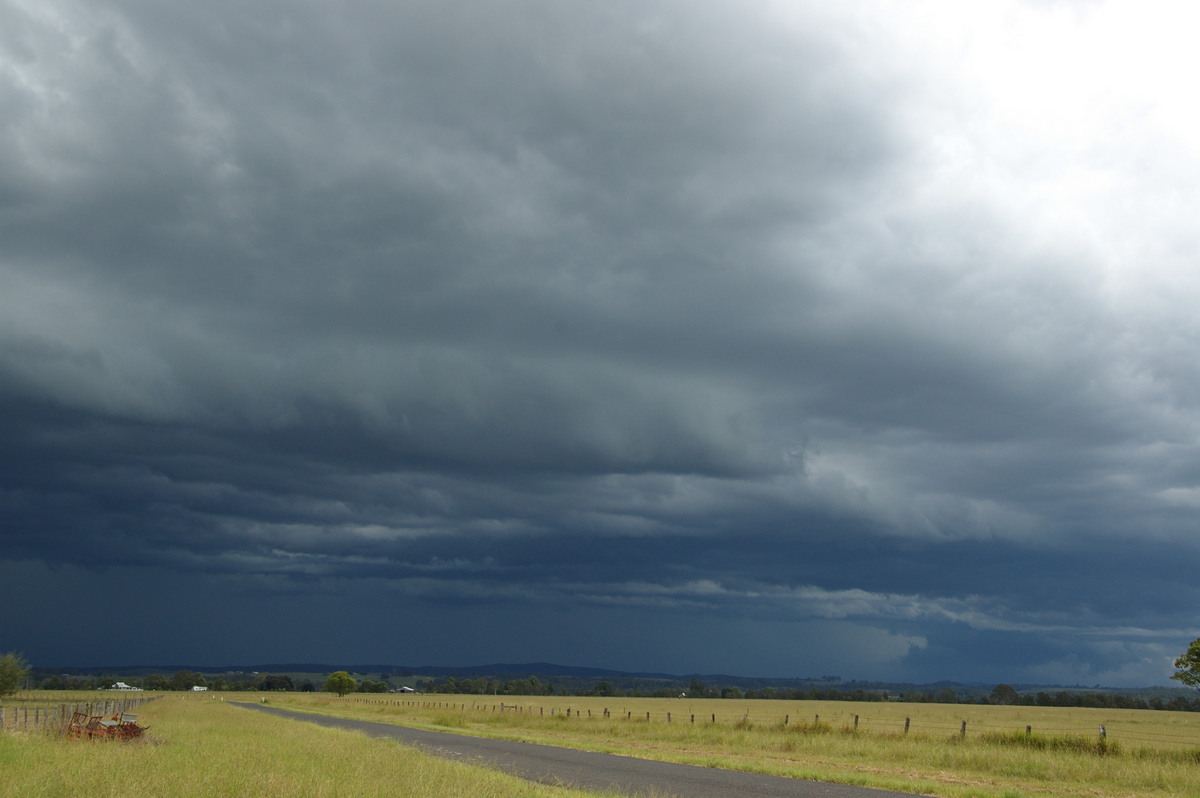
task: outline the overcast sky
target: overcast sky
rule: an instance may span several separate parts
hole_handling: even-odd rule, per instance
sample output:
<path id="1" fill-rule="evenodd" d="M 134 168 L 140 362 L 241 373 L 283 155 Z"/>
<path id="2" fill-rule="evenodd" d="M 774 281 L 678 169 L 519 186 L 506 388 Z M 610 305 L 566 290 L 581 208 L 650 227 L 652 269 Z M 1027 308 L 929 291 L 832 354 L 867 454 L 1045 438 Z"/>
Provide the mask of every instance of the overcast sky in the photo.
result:
<path id="1" fill-rule="evenodd" d="M 423 2 L 0 0 L 0 651 L 21 650 L 34 665 L 282 662 L 444 664 L 547 661 L 631 670 L 900 680 L 1129 685 L 1167 684 L 1172 661 L 1200 631 L 1200 226 L 1200 137 L 1198 11 L 1183 3 L 1138 2 Z"/>

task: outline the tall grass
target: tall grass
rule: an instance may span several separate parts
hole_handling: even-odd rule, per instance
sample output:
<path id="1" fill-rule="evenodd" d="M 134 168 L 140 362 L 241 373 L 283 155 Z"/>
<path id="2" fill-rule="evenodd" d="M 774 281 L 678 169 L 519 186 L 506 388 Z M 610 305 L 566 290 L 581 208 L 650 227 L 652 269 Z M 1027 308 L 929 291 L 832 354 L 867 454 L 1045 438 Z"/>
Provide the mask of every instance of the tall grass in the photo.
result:
<path id="1" fill-rule="evenodd" d="M 144 705 L 138 719 L 149 728 L 142 742 L 81 741 L 44 731 L 0 733 L 0 795 L 32 798 L 70 796 L 101 798 L 121 796 L 238 796 L 314 796 L 457 796 L 567 798 L 592 794 L 531 783 L 493 770 L 439 759 L 389 741 L 370 739 L 364 735 L 289 721 L 239 709 L 209 697 L 175 696 Z"/>
<path id="2" fill-rule="evenodd" d="M 1097 731 L 1102 723 L 1119 730 L 1139 728 L 1150 741 L 1151 730 L 1200 728 L 1200 718 L 1178 718 L 1175 713 L 1140 712 L 1136 719 L 1113 709 L 1101 714 L 1076 709 L 805 702 L 738 703 L 739 712 L 731 712 L 729 700 L 506 698 L 523 706 L 498 710 L 499 697 L 433 696 L 402 700 L 370 697 L 292 696 L 271 697 L 272 704 L 354 717 L 550 743 L 671 761 L 785 775 L 954 798 L 993 796 L 1200 796 L 1200 747 L 1124 743 L 1114 733 L 1102 739 Z M 912 720 L 910 733 L 902 732 L 906 716 Z M 968 734 L 961 735 L 962 721 L 968 721 Z M 1026 733 L 1026 725 L 1045 730 Z"/>

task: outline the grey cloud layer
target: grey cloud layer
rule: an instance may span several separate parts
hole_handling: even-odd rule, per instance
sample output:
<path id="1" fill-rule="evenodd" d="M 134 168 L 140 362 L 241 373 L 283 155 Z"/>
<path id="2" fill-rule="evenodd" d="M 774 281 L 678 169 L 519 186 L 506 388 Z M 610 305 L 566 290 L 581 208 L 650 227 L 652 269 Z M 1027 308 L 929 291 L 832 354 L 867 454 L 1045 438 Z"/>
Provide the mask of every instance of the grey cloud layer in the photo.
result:
<path id="1" fill-rule="evenodd" d="M 192 6 L 12 5 L 0 35 L 0 95 L 11 117 L 0 133 L 0 402 L 7 411 L 1 499 L 10 558 L 94 565 L 118 561 L 244 579 L 377 580 L 411 599 L 634 606 L 784 621 L 845 620 L 911 641 L 913 674 L 959 630 L 1082 639 L 1133 628 L 1154 639 L 1114 664 L 1052 646 L 1026 672 L 1159 673 L 1171 638 L 1190 622 L 1147 593 L 1146 579 L 1165 579 L 1181 598 L 1195 592 L 1170 558 L 1194 554 L 1197 326 L 1184 306 L 1197 287 L 1170 270 L 1191 237 L 1162 220 L 1119 236 L 1101 224 L 1126 218 L 1113 194 L 1088 199 L 1095 226 L 1083 227 L 1045 188 L 1022 183 L 990 143 L 1001 126 L 945 126 L 968 106 L 969 86 L 946 77 L 863 20 L 803 6 L 791 20 L 715 6 L 489 4 L 450 10 L 436 4 Z M 1139 277 L 1121 259 L 1163 255 Z M 1115 163 L 1104 168 L 1129 183 L 1142 179 Z M 966 145 L 984 154 L 971 170 Z"/>

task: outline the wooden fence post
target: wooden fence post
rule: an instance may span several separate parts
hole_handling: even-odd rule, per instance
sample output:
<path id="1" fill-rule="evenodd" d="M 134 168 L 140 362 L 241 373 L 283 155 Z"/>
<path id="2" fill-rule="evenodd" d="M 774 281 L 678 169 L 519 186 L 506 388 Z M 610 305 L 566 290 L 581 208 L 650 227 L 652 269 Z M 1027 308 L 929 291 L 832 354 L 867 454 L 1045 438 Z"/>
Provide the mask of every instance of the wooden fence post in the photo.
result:
<path id="1" fill-rule="evenodd" d="M 910 728 L 910 718 L 906 716 L 904 727 L 904 733 L 907 734 Z"/>
<path id="2" fill-rule="evenodd" d="M 967 723 L 964 719 L 961 723 L 960 736 L 965 739 L 967 727 Z"/>

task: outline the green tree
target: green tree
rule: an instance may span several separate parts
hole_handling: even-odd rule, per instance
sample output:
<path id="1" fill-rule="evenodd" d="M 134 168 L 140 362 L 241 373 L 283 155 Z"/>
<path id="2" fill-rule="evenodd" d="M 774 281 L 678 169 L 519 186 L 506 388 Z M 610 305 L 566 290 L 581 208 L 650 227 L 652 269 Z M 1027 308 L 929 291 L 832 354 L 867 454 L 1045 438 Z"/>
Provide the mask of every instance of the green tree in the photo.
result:
<path id="1" fill-rule="evenodd" d="M 995 704 L 1010 705 L 1014 704 L 1019 700 L 1019 695 L 1013 687 L 1007 684 L 999 684 L 991 691 L 991 702 Z"/>
<path id="2" fill-rule="evenodd" d="M 0 657 L 0 696 L 12 695 L 18 691 L 28 676 L 30 670 L 28 664 L 20 653 L 9 652 Z"/>
<path id="3" fill-rule="evenodd" d="M 1174 662 L 1174 666 L 1177 670 L 1170 678 L 1192 687 L 1200 689 L 1200 638 L 1192 641 L 1187 650 Z"/>
<path id="4" fill-rule="evenodd" d="M 934 701 L 938 703 L 959 703 L 959 696 L 954 690 L 948 687 L 945 687 L 938 690 L 935 694 Z"/>
<path id="5" fill-rule="evenodd" d="M 356 680 L 346 671 L 339 671 L 331 674 L 327 679 L 324 686 L 324 691 L 336 693 L 339 696 L 343 696 L 350 692 L 354 692 L 357 686 Z"/>
<path id="6" fill-rule="evenodd" d="M 200 673 L 184 670 L 176 672 L 172 677 L 170 683 L 172 690 L 185 691 L 191 690 L 195 686 L 207 686 L 207 681 Z"/>
<path id="7" fill-rule="evenodd" d="M 171 684 L 165 675 L 156 673 L 148 674 L 145 680 L 144 685 L 146 690 L 164 691 L 170 689 Z"/>
<path id="8" fill-rule="evenodd" d="M 256 681 L 256 689 L 263 691 L 292 691 L 294 687 L 291 677 L 285 674 L 262 674 Z"/>

